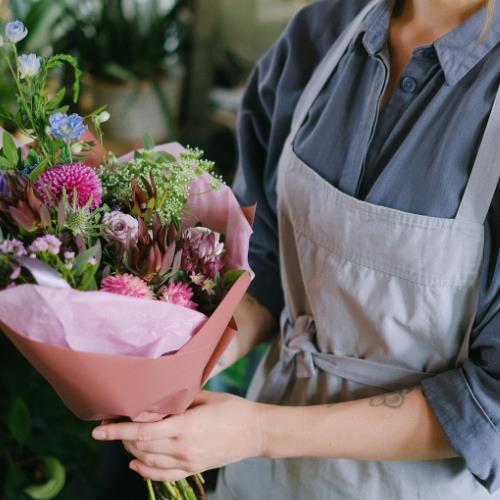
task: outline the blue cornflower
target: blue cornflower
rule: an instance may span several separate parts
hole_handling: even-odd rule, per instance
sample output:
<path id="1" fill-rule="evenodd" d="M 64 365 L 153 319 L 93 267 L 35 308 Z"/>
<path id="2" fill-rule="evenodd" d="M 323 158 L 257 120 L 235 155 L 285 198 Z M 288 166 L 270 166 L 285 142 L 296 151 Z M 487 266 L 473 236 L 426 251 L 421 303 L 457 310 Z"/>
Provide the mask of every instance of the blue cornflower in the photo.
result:
<path id="1" fill-rule="evenodd" d="M 6 37 L 10 42 L 14 44 L 22 40 L 26 37 L 28 33 L 27 29 L 21 21 L 17 20 L 16 21 L 7 23 L 5 33 Z"/>
<path id="2" fill-rule="evenodd" d="M 28 179 L 30 175 L 33 171 L 38 165 L 38 163 L 35 163 L 31 165 L 26 167 L 21 171 L 21 175 L 27 179 Z"/>
<path id="3" fill-rule="evenodd" d="M 87 126 L 83 124 L 84 119 L 76 113 L 69 115 L 62 113 L 56 113 L 49 118 L 51 134 L 56 138 L 61 139 L 68 143 L 78 141 L 80 140 L 83 133 L 88 130 Z"/>
<path id="4" fill-rule="evenodd" d="M 0 170 L 0 195 L 7 197 L 9 194 L 9 190 L 7 182 L 5 178 L 5 174 Z"/>

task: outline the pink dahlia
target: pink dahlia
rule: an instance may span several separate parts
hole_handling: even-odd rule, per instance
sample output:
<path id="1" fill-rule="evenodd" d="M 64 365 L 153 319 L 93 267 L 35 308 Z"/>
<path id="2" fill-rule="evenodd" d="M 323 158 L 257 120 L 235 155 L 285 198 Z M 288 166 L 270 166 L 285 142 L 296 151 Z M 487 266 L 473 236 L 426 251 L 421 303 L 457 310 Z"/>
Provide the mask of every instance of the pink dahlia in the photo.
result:
<path id="1" fill-rule="evenodd" d="M 191 301 L 194 294 L 192 290 L 188 284 L 182 283 L 171 283 L 166 286 L 160 299 L 161 300 L 168 303 L 181 306 L 186 307 L 190 309 L 196 310 L 198 306 L 195 302 Z"/>
<path id="2" fill-rule="evenodd" d="M 109 276 L 103 279 L 101 283 L 101 291 L 132 297 L 147 299 L 153 299 L 154 297 L 151 290 L 145 281 L 135 276 L 128 274 L 120 274 L 122 275 Z"/>
<path id="3" fill-rule="evenodd" d="M 65 189 L 71 203 L 76 192 L 78 206 L 82 207 L 92 198 L 90 208 L 93 209 L 100 205 L 102 201 L 102 184 L 96 173 L 93 169 L 82 163 L 71 163 L 50 168 L 40 175 L 35 184 L 35 189 L 45 204 L 53 206 L 57 205 L 63 194 L 63 189 Z"/>

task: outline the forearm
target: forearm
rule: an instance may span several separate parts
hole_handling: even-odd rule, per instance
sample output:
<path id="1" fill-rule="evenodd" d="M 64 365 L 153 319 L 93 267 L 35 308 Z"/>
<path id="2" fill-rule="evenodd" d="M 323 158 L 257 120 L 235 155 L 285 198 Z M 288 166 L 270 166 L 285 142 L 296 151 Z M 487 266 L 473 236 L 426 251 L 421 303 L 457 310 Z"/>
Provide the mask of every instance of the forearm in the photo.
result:
<path id="1" fill-rule="evenodd" d="M 275 331 L 277 326 L 273 317 L 266 307 L 262 305 L 250 295 L 248 293 L 235 312 L 235 320 L 238 327 L 238 332 L 233 339 L 216 366 L 211 376 L 213 377 L 227 368 L 243 357 L 261 343 L 269 339 Z"/>
<path id="2" fill-rule="evenodd" d="M 378 397 L 328 405 L 304 407 L 284 407 L 264 405 L 259 406 L 260 421 L 263 431 L 264 455 L 274 458 L 297 457 L 341 458 L 346 459 L 386 461 L 401 460 L 427 460 L 449 458 L 456 456 L 434 415 L 420 388 L 389 394 Z"/>

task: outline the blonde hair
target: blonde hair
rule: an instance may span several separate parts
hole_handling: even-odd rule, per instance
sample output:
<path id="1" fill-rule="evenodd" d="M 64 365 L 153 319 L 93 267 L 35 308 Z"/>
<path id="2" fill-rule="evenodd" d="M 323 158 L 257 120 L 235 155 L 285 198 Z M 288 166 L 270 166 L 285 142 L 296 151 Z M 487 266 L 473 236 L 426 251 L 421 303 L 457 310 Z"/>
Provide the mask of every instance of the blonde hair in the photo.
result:
<path id="1" fill-rule="evenodd" d="M 493 23 L 495 12 L 496 4 L 496 0 L 485 0 L 485 2 L 487 13 L 486 21 L 482 34 L 483 39 L 487 34 L 491 28 Z"/>

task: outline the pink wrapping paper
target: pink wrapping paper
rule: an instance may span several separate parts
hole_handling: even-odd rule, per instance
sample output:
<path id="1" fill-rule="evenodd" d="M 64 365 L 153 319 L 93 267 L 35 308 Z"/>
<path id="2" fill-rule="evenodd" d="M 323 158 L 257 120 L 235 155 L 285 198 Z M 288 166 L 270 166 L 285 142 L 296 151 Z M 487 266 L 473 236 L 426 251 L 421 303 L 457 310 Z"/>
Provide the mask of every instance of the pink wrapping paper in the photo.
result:
<path id="1" fill-rule="evenodd" d="M 208 318 L 199 312 L 167 303 L 125 297 L 99 292 L 80 292 L 75 290 L 26 285 L 0 292 L 0 327 L 23 355 L 48 381 L 68 407 L 83 420 L 97 420 L 124 417 L 137 421 L 155 421 L 167 415 L 183 413 L 192 402 L 236 331 L 232 317 L 253 278 L 247 260 L 253 210 L 241 208 L 230 189 L 226 186 L 215 192 L 207 189 L 211 177 L 204 176 L 193 183 L 190 201 L 192 215 L 205 226 L 226 235 L 226 269 L 242 269 L 246 271 L 233 286 L 214 313 Z M 160 147 L 176 156 L 184 150 L 178 143 Z"/>

